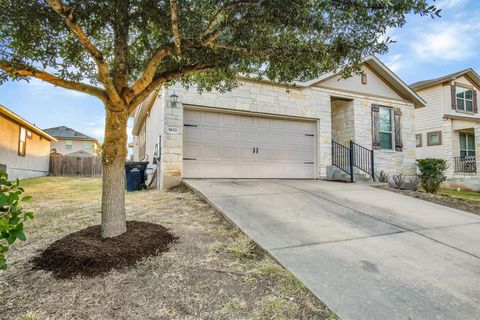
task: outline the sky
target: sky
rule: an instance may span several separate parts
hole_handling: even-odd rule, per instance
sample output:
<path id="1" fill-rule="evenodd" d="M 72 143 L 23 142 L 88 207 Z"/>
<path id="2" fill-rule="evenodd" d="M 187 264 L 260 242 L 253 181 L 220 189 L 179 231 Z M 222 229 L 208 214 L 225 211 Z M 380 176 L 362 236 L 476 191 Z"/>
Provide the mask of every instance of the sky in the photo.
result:
<path id="1" fill-rule="evenodd" d="M 433 19 L 429 17 L 409 16 L 406 24 L 403 28 L 388 30 L 387 35 L 396 42 L 390 45 L 389 53 L 378 57 L 407 84 L 448 74 L 471 67 L 480 73 L 480 0 L 437 0 L 435 5 L 442 9 L 441 17 Z M 67 126 L 103 141 L 105 117 L 102 103 L 98 99 L 85 94 L 56 87 L 33 78 L 29 83 L 25 82 L 8 82 L 0 86 L 0 103 L 14 112 L 43 129 L 63 125 Z"/>

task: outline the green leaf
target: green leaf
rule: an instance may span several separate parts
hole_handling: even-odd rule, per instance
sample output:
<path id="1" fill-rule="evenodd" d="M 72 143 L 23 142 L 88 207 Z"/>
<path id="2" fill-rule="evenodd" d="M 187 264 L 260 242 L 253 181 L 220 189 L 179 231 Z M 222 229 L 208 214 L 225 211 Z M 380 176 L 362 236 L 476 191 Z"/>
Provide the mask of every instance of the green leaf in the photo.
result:
<path id="1" fill-rule="evenodd" d="M 24 241 L 26 240 L 26 237 L 23 231 L 24 230 L 20 230 L 16 232 L 16 236 L 19 240 Z"/>
<path id="2" fill-rule="evenodd" d="M 25 196 L 20 200 L 23 201 L 28 201 L 33 197 L 31 196 L 27 195 L 29 196 Z"/>

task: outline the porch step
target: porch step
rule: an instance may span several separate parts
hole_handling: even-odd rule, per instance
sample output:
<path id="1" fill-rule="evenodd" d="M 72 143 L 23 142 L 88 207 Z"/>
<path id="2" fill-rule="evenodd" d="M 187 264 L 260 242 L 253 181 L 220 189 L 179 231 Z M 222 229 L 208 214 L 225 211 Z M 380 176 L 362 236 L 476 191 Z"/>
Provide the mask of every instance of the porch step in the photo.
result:
<path id="1" fill-rule="evenodd" d="M 328 166 L 327 169 L 327 180 L 334 181 L 341 181 L 350 182 L 350 175 L 345 172 L 337 167 L 335 166 Z M 354 182 L 365 183 L 370 183 L 372 182 L 372 178 L 367 174 L 361 171 L 356 168 L 354 168 Z"/>

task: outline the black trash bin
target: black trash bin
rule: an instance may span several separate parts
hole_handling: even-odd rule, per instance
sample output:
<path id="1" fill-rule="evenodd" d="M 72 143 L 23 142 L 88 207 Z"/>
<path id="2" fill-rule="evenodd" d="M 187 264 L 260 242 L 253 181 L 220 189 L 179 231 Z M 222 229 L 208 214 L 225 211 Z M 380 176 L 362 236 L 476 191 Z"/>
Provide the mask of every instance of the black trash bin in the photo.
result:
<path id="1" fill-rule="evenodd" d="M 148 162 L 125 162 L 125 166 L 126 189 L 128 192 L 142 190 L 147 188 L 145 181 L 146 181 L 146 176 L 145 172 L 147 168 Z"/>

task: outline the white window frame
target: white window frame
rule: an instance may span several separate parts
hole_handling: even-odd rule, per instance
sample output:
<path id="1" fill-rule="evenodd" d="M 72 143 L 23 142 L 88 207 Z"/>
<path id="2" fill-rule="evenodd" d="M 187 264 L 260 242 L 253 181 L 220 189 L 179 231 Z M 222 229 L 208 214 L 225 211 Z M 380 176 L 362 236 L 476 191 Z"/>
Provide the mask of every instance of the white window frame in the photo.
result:
<path id="1" fill-rule="evenodd" d="M 66 140 L 65 143 L 65 149 L 66 151 L 70 151 L 73 150 L 73 141 L 71 140 Z"/>
<path id="2" fill-rule="evenodd" d="M 465 112 L 473 113 L 474 111 L 473 98 L 473 89 L 471 88 L 464 87 L 460 86 L 456 86 L 456 90 L 455 94 L 456 100 L 456 109 Z M 471 99 L 467 99 L 466 97 L 466 93 L 467 91 L 471 91 Z M 471 104 L 471 110 L 467 110 L 467 102 L 468 100 Z M 462 109 L 458 106 L 460 106 L 459 101 L 461 101 L 463 105 L 463 109 Z M 457 96 L 462 93 L 462 97 Z"/>
<path id="3" fill-rule="evenodd" d="M 379 137 L 380 149 L 383 150 L 394 150 L 395 146 L 394 145 L 394 134 L 395 136 L 394 127 L 394 121 L 393 108 L 385 106 L 379 106 L 379 121 Z M 381 110 L 382 108 L 388 110 L 390 114 L 390 131 L 382 131 L 380 123 L 381 123 Z M 391 144 L 391 148 L 383 148 L 381 145 L 382 138 L 381 140 L 382 133 L 389 133 L 390 135 Z"/>
<path id="4" fill-rule="evenodd" d="M 462 157 L 461 155 L 462 151 L 465 151 L 466 156 L 464 157 L 471 157 L 475 156 L 475 143 L 474 145 L 474 149 L 469 149 L 468 144 L 469 146 L 468 142 L 469 136 L 474 138 L 475 140 L 474 134 L 466 132 L 459 132 L 459 143 L 460 157 Z M 465 147 L 463 150 L 461 147 L 460 138 L 461 140 L 461 135 L 465 135 Z M 468 153 L 473 151 L 473 156 L 469 156 Z"/>

